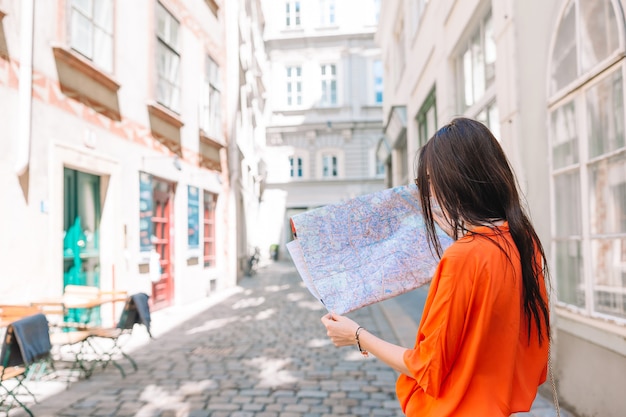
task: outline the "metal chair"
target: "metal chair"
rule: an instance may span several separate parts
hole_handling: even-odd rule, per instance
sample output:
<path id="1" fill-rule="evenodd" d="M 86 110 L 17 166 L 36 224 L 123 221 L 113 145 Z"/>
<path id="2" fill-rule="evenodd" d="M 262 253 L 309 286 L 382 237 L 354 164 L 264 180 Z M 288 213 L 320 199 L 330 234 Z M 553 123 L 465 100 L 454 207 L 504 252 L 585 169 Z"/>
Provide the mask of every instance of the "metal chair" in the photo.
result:
<path id="1" fill-rule="evenodd" d="M 17 397 L 23 390 L 37 402 L 35 395 L 23 384 L 29 377 L 30 371 L 38 365 L 44 366 L 51 362 L 50 357 L 51 346 L 48 327 L 48 322 L 44 314 L 38 313 L 15 321 L 7 326 L 0 354 L 0 385 L 5 393 L 0 398 L 0 407 L 6 406 L 9 410 L 15 402 L 32 417 L 32 411 Z M 15 386 L 9 387 L 8 381 L 16 382 Z"/>
<path id="2" fill-rule="evenodd" d="M 144 293 L 138 293 L 128 297 L 116 327 L 108 328 L 89 328 L 90 336 L 88 340 L 90 345 L 93 349 L 97 356 L 96 362 L 102 365 L 103 370 L 111 363 L 119 370 L 123 377 L 125 377 L 125 371 L 117 359 L 121 357 L 126 358 L 136 372 L 138 368 L 133 358 L 122 350 L 125 337 L 131 334 L 136 324 L 144 325 L 151 339 L 150 325 L 151 321 L 149 303 L 148 305 L 149 296 Z M 111 342 L 108 347 L 103 347 L 101 343 L 91 343 L 92 340 L 96 341 L 98 339 L 107 339 Z"/>

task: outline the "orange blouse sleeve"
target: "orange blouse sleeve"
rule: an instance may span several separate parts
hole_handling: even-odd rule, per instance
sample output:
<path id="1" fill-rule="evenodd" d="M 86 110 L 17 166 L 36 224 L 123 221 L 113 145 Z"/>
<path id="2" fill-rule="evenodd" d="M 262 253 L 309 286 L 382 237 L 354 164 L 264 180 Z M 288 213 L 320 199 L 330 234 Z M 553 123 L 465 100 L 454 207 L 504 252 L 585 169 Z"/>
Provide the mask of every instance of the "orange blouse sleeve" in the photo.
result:
<path id="1" fill-rule="evenodd" d="M 476 265 L 471 256 L 456 257 L 452 254 L 446 254 L 441 260 L 433 278 L 418 332 L 414 349 L 407 350 L 404 355 L 404 361 L 415 381 L 429 395 L 436 398 L 439 394 L 443 383 L 456 359 L 465 328 L 465 318 L 468 313 L 473 284 L 473 275 L 476 269 Z"/>

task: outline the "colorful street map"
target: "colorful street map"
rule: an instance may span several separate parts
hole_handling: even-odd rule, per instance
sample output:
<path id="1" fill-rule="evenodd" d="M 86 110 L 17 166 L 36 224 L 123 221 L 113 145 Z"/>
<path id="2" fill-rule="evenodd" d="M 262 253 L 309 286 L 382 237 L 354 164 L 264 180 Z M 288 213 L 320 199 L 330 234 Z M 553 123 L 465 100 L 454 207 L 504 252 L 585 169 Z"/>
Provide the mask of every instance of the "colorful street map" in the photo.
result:
<path id="1" fill-rule="evenodd" d="M 343 203 L 329 205 L 295 215 L 291 219 L 297 238 L 287 244 L 287 248 L 301 277 L 309 290 L 330 311 L 341 314 L 399 295 L 430 282 L 438 261 L 429 247 L 419 201 L 418 191 L 416 185 L 407 185 L 388 189 L 356 198 Z M 438 229 L 440 242 L 444 249 L 453 241 Z"/>

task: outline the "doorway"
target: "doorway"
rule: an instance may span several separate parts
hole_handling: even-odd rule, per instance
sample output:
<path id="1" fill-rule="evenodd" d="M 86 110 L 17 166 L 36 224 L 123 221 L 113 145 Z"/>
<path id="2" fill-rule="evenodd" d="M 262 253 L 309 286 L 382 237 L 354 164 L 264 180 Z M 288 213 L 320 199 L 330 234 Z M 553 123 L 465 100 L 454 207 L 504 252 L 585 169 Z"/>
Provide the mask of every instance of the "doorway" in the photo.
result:
<path id="1" fill-rule="evenodd" d="M 63 267 L 63 289 L 68 285 L 83 285 L 100 288 L 100 246 L 99 231 L 101 215 L 100 176 L 94 175 L 68 168 L 64 168 L 64 186 Z M 100 324 L 100 313 L 99 308 L 93 308 L 89 316 L 86 309 L 71 309 L 66 315 L 65 320 L 85 323 Z"/>

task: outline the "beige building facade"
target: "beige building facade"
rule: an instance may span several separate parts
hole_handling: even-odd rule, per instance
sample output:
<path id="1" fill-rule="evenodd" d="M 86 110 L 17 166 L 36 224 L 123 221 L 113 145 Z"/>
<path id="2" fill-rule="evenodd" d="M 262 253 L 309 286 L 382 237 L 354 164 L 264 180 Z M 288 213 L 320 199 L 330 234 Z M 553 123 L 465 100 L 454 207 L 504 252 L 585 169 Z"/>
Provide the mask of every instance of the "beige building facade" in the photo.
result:
<path id="1" fill-rule="evenodd" d="M 376 0 L 328 0 L 264 1 L 266 19 L 265 38 L 269 64 L 269 80 L 267 142 L 265 156 L 268 167 L 267 185 L 261 210 L 264 230 L 265 246 L 278 245 L 281 256 L 288 256 L 284 244 L 292 239 L 288 218 L 299 212 L 321 206 L 342 201 L 384 188 L 384 170 L 376 164 L 376 147 L 382 136 L 382 62 L 379 49 L 374 42 L 379 6 Z"/>
<path id="2" fill-rule="evenodd" d="M 237 279 L 236 262 L 228 259 L 228 224 L 237 214 L 228 198 L 231 186 L 227 148 L 230 138 L 224 92 L 226 81 L 226 14 L 221 0 L 72 1 L 1 0 L 0 5 L 0 118 L 2 127 L 0 165 L 0 188 L 4 195 L 0 211 L 0 225 L 4 237 L 0 241 L 0 257 L 3 269 L 0 287 L 2 302 L 24 302 L 43 297 L 58 296 L 68 284 L 93 285 L 105 290 L 116 289 L 150 294 L 153 309 L 186 303 L 217 290 L 234 286 Z"/>
<path id="3" fill-rule="evenodd" d="M 488 125 L 502 144 L 518 176 L 532 220 L 549 255 L 553 289 L 553 336 L 552 359 L 560 401 L 580 416 L 622 417 L 626 408 L 626 277 L 624 270 L 626 231 L 626 140 L 624 126 L 625 19 L 623 2 L 616 0 L 501 1 L 479 0 L 462 1 L 385 0 L 376 37 L 384 62 L 385 84 L 383 110 L 385 136 L 377 155 L 388 168 L 387 185 L 399 185 L 413 179 L 416 153 L 424 142 L 453 117 L 461 115 L 477 119 Z M 552 388 L 547 384 L 541 388 L 549 397 Z"/>

